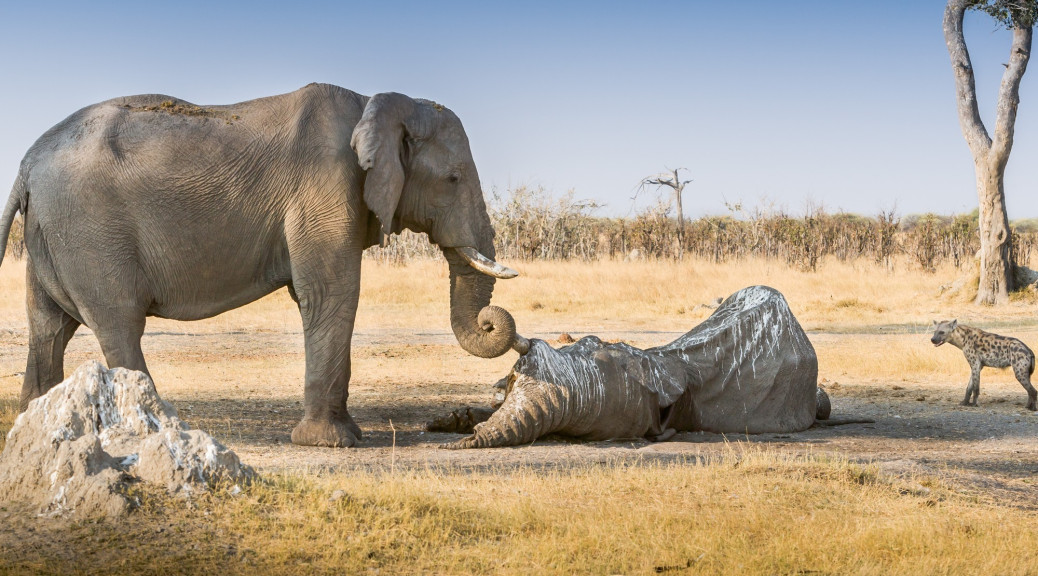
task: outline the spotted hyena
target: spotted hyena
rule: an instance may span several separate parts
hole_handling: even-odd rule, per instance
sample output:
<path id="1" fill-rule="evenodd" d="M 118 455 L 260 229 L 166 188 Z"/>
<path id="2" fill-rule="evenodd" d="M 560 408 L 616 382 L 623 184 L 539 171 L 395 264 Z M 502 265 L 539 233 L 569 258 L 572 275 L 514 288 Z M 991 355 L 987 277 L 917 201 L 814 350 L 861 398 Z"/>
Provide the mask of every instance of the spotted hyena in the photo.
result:
<path id="1" fill-rule="evenodd" d="M 1012 367 L 1016 378 L 1028 393 L 1027 409 L 1035 411 L 1038 400 L 1038 392 L 1030 382 L 1030 376 L 1034 372 L 1035 358 L 1030 348 L 1016 338 L 1002 336 L 964 325 L 959 325 L 956 320 L 939 322 L 934 321 L 934 333 L 930 341 L 936 346 L 949 343 L 961 349 L 971 368 L 971 376 L 962 405 L 976 406 L 979 394 L 980 372 L 984 366 L 1001 368 Z"/>

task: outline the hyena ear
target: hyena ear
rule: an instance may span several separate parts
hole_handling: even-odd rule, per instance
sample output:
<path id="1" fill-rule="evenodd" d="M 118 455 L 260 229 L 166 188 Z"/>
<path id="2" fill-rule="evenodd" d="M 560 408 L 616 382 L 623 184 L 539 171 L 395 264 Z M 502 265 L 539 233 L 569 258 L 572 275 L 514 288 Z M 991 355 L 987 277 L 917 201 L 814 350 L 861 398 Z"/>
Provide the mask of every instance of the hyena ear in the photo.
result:
<path id="1" fill-rule="evenodd" d="M 950 329 L 954 330 L 957 326 L 957 319 L 953 319 L 951 322 L 950 327 Z"/>
<path id="2" fill-rule="evenodd" d="M 935 327 L 938 325 L 938 321 L 936 320 L 932 320 L 932 326 Z"/>

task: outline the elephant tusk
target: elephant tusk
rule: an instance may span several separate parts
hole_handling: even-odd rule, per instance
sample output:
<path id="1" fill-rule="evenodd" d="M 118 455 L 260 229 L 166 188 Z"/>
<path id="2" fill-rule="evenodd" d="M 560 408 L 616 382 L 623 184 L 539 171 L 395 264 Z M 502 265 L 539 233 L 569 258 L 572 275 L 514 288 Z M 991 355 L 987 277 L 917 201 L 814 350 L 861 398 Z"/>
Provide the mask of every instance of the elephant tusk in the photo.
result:
<path id="1" fill-rule="evenodd" d="M 519 353 L 520 355 L 524 355 L 529 352 L 531 345 L 529 340 L 517 334 L 516 334 L 512 345 L 512 349 Z"/>
<path id="2" fill-rule="evenodd" d="M 518 276 L 518 272 L 502 265 L 486 257 L 477 250 L 471 247 L 459 247 L 455 249 L 458 254 L 462 256 L 471 267 L 484 274 L 500 279 L 509 279 Z"/>

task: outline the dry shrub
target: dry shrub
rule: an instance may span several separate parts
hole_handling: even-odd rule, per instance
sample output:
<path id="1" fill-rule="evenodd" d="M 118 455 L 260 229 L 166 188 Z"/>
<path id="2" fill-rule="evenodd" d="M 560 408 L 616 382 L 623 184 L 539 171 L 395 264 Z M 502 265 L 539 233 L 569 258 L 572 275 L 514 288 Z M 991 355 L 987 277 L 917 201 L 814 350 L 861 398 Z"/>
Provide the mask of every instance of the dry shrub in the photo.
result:
<path id="1" fill-rule="evenodd" d="M 869 260 L 892 267 L 897 256 L 907 256 L 920 269 L 932 273 L 949 261 L 956 267 L 967 266 L 979 248 L 977 212 L 952 216 L 929 214 L 900 217 L 892 210 L 881 211 L 875 218 L 842 212 L 830 213 L 820 206 L 808 206 L 801 216 L 769 208 L 743 209 L 742 205 L 729 205 L 729 215 L 708 216 L 686 221 L 683 244 L 679 244 L 677 224 L 669 202 L 660 200 L 628 218 L 604 218 L 593 214 L 601 206 L 591 201 L 576 200 L 572 191 L 555 200 L 547 190 L 522 186 L 500 194 L 496 192 L 488 204 L 501 258 L 517 260 L 672 259 L 691 257 L 717 263 L 750 259 L 776 260 L 801 270 L 816 271 L 821 261 L 830 256 L 842 261 Z M 1013 230 L 1013 254 L 1018 262 L 1026 264 L 1038 243 L 1038 224 L 1022 220 Z"/>
<path id="2" fill-rule="evenodd" d="M 593 201 L 576 200 L 572 190 L 560 199 L 555 199 L 544 189 L 521 186 L 510 191 L 507 199 L 495 194 L 488 207 L 497 236 L 499 251 L 515 259 L 531 259 L 562 260 L 575 259 L 587 261 L 596 257 L 598 251 L 599 231 L 606 226 L 590 215 L 601 206 Z"/>
<path id="3" fill-rule="evenodd" d="M 441 251 L 434 245 L 430 243 L 428 236 L 424 233 L 417 233 L 406 230 L 404 232 L 386 237 L 383 245 L 371 247 L 365 251 L 365 256 L 378 262 L 389 264 L 402 265 L 413 260 L 428 259 L 437 259 L 441 257 Z"/>
<path id="4" fill-rule="evenodd" d="M 979 249 L 978 212 L 949 216 L 928 214 L 900 217 L 891 209 L 870 217 L 841 212 L 830 214 L 820 207 L 809 206 L 801 216 L 794 216 L 784 211 L 759 208 L 746 212 L 741 205 L 729 205 L 730 215 L 706 216 L 686 222 L 683 246 L 678 242 L 678 227 L 669 203 L 660 201 L 627 218 L 607 218 L 593 215 L 602 205 L 590 200 L 577 200 L 573 191 L 557 199 L 546 189 L 521 186 L 500 194 L 494 191 L 487 207 L 497 234 L 496 244 L 500 258 L 514 260 L 679 259 L 689 256 L 718 263 L 750 259 L 778 260 L 801 270 L 816 271 L 822 259 L 831 256 L 841 261 L 868 259 L 892 268 L 896 255 L 908 256 L 920 269 L 931 273 L 948 261 L 958 268 L 967 267 Z M 401 265 L 414 260 L 441 259 L 441 250 L 430 242 L 426 234 L 405 231 L 366 251 L 366 258 L 383 263 Z M 1013 222 L 1011 253 L 1016 263 L 1027 266 L 1038 247 L 1038 218 Z M 6 256 L 21 260 L 24 253 L 23 220 L 19 215 L 12 226 Z M 628 257 L 637 249 L 636 258 Z"/>

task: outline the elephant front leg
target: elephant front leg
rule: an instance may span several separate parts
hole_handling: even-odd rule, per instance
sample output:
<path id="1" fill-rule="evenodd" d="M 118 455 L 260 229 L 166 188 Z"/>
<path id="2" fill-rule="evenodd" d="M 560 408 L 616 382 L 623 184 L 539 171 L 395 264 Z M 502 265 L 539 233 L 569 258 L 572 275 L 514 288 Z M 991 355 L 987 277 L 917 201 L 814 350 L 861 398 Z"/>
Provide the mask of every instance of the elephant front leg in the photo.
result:
<path id="1" fill-rule="evenodd" d="M 298 445 L 336 447 L 352 447 L 361 439 L 361 431 L 347 411 L 348 388 L 351 372 L 350 348 L 359 287 L 321 282 L 308 285 L 302 282 L 293 281 L 303 319 L 306 361 L 306 378 L 304 396 L 304 418 L 292 431 L 292 442 Z"/>

